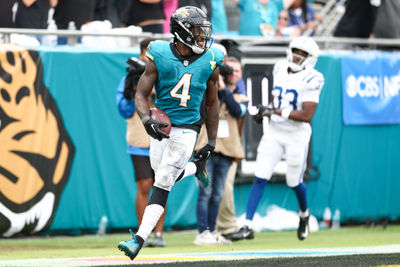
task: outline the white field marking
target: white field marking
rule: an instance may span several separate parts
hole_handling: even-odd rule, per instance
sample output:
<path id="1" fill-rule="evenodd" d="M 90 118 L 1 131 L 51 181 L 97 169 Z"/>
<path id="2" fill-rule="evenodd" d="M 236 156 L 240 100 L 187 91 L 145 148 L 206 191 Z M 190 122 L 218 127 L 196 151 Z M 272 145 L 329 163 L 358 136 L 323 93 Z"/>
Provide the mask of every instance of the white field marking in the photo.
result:
<path id="1" fill-rule="evenodd" d="M 153 255 L 138 255 L 133 262 L 128 257 L 122 256 L 115 256 L 75 258 L 34 259 L 18 260 L 12 260 L 0 261 L 0 266 L 27 267 L 39 266 L 44 267 L 63 266 L 67 267 L 84 266 L 96 266 L 129 265 L 135 264 L 136 265 L 156 263 L 166 263 L 192 261 L 212 261 L 235 260 L 257 259 L 264 258 L 277 258 L 329 256 L 349 255 L 370 254 L 400 253 L 400 244 L 388 245 L 365 247 L 332 248 L 310 249 L 299 249 L 281 250 L 259 251 L 220 252 L 196 253 L 175 254 Z"/>

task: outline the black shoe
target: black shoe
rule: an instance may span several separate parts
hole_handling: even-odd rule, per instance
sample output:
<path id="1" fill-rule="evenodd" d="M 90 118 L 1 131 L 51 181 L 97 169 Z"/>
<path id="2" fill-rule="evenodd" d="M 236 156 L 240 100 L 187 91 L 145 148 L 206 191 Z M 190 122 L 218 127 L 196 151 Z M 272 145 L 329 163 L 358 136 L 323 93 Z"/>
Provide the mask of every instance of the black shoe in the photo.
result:
<path id="1" fill-rule="evenodd" d="M 247 226 L 243 226 L 236 232 L 224 235 L 224 237 L 232 241 L 236 241 L 244 239 L 253 239 L 254 237 L 254 231 Z"/>
<path id="2" fill-rule="evenodd" d="M 300 217 L 299 226 L 297 231 L 297 235 L 299 240 L 303 240 L 308 236 L 309 232 L 309 223 L 308 225 L 309 219 L 309 215 L 305 217 Z"/>

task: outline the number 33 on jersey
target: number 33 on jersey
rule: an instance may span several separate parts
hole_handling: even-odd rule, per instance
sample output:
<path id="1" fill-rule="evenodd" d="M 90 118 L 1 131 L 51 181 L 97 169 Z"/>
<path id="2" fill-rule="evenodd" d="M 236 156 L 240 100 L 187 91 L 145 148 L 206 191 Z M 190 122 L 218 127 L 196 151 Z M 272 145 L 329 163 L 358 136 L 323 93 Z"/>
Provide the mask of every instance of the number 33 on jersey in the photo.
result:
<path id="1" fill-rule="evenodd" d="M 289 73 L 287 61 L 282 61 L 275 64 L 273 71 L 274 82 L 274 86 L 272 91 L 274 108 L 280 109 L 289 108 L 292 110 L 302 110 L 302 103 L 309 101 L 319 103 L 319 96 L 324 83 L 324 79 L 322 74 L 314 69 L 307 69 L 294 73 Z"/>

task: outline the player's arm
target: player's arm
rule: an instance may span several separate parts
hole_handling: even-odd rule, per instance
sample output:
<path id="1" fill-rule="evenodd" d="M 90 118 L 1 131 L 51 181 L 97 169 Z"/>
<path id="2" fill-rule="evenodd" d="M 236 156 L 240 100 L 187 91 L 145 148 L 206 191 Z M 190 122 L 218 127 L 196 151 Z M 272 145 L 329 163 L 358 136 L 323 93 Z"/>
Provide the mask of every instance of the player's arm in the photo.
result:
<path id="1" fill-rule="evenodd" d="M 218 129 L 219 113 L 218 87 L 219 77 L 219 71 L 217 67 L 210 77 L 207 83 L 207 89 L 205 93 L 206 94 L 205 109 L 205 121 L 208 137 L 210 139 L 216 139 Z"/>
<path id="2" fill-rule="evenodd" d="M 220 69 L 216 68 L 209 79 L 207 83 L 207 89 L 205 93 L 205 122 L 208 138 L 208 143 L 197 152 L 195 153 L 194 157 L 197 158 L 208 159 L 211 155 L 215 148 L 216 144 L 216 140 L 218 128 L 219 116 L 219 109 L 218 90 L 219 74 L 219 70 Z"/>
<path id="3" fill-rule="evenodd" d="M 155 64 L 151 59 L 146 65 L 145 70 L 143 74 L 140 78 L 138 84 L 135 97 L 135 102 L 136 110 L 141 118 L 143 119 L 145 115 L 149 116 L 149 109 L 148 98 L 150 95 L 154 85 L 156 83 L 158 75 L 157 69 Z"/>
<path id="4" fill-rule="evenodd" d="M 314 115 L 315 111 L 317 107 L 317 103 L 315 102 L 307 101 L 309 102 L 303 102 L 302 106 L 302 110 L 291 110 L 291 111 L 283 109 L 275 109 L 274 113 L 292 120 L 296 121 L 307 122 L 311 122 L 312 119 Z"/>
<path id="5" fill-rule="evenodd" d="M 135 99 L 135 103 L 136 109 L 141 119 L 146 131 L 149 135 L 155 139 L 160 140 L 164 138 L 169 138 L 169 136 L 161 130 L 161 127 L 165 127 L 169 125 L 152 119 L 151 120 L 148 99 L 152 91 L 153 87 L 157 80 L 158 74 L 156 66 L 154 62 L 150 60 L 146 65 L 146 68 L 143 74 L 139 80 L 136 92 Z"/>

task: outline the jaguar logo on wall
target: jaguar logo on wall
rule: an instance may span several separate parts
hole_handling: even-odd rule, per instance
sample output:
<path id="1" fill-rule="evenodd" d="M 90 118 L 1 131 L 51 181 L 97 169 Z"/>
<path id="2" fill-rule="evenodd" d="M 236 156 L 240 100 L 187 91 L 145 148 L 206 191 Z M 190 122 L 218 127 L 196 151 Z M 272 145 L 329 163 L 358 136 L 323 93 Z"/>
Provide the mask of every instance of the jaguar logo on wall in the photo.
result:
<path id="1" fill-rule="evenodd" d="M 68 179 L 75 149 L 73 144 L 65 128 L 56 103 L 43 81 L 43 67 L 39 54 L 35 51 L 12 45 L 0 45 L 0 236 L 9 237 L 19 234 L 32 234 L 47 229 L 53 220 L 61 194 Z"/>

